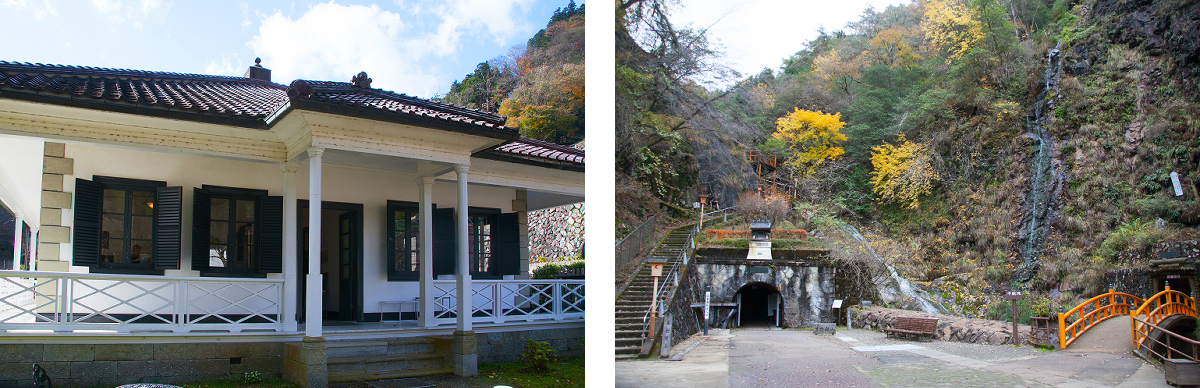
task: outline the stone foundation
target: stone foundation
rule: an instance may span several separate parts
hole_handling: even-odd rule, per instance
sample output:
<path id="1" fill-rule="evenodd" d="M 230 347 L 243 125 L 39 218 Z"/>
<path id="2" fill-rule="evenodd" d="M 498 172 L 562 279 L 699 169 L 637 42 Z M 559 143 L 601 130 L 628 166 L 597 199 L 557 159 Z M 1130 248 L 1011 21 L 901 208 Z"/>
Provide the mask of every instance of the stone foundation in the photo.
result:
<path id="1" fill-rule="evenodd" d="M 1012 327 L 1012 321 L 1007 322 L 931 314 L 915 311 L 893 309 L 878 307 L 874 307 L 866 309 L 853 309 L 853 327 L 879 331 L 885 328 L 891 328 L 897 317 L 908 317 L 937 318 L 938 322 L 934 337 L 938 340 L 982 344 L 999 345 L 1010 343 Z M 1028 344 L 1030 339 L 1031 329 L 1030 325 L 1018 325 L 1019 343 L 1023 345 Z M 1051 343 L 1057 343 L 1057 329 L 1052 329 L 1050 335 Z"/>
<path id="2" fill-rule="evenodd" d="M 0 387 L 29 387 L 33 386 L 32 363 L 38 363 L 45 369 L 56 387 L 116 386 L 135 383 L 187 384 L 242 377 L 247 372 L 256 371 L 265 379 L 281 378 L 283 343 L 205 343 L 157 344 L 0 344 Z"/>
<path id="3" fill-rule="evenodd" d="M 513 362 L 520 361 L 520 355 L 524 350 L 528 340 L 547 342 L 556 350 L 559 357 L 583 356 L 584 352 L 584 327 L 572 328 L 492 333 L 476 333 L 478 363 Z"/>

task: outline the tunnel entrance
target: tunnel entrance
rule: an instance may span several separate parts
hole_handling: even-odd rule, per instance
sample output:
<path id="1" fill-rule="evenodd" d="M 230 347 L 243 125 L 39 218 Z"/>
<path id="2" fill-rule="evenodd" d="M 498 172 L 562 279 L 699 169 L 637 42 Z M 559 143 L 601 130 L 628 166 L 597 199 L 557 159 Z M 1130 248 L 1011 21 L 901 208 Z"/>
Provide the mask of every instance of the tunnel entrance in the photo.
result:
<path id="1" fill-rule="evenodd" d="M 778 327 L 781 321 L 782 301 L 779 290 L 772 285 L 757 282 L 747 284 L 740 288 L 735 296 L 738 310 L 738 327 L 759 326 Z"/>

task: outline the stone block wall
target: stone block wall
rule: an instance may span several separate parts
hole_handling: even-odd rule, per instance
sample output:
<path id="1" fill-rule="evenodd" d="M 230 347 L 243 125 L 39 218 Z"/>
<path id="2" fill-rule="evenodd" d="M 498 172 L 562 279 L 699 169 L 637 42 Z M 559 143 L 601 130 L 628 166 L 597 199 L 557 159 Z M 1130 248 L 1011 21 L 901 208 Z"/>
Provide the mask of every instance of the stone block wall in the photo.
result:
<path id="1" fill-rule="evenodd" d="M 834 296 L 834 276 L 836 272 L 833 268 L 806 262 L 773 260 L 769 261 L 761 260 L 710 259 L 698 257 L 689 269 L 696 272 L 697 283 L 701 288 L 707 285 L 711 286 L 712 294 L 711 303 L 734 303 L 736 294 L 743 286 L 753 283 L 763 283 L 777 288 L 784 301 L 783 327 L 811 327 L 814 323 L 827 322 L 834 322 L 831 308 Z"/>
<path id="2" fill-rule="evenodd" d="M 547 342 L 556 350 L 559 357 L 565 357 L 582 356 L 584 351 L 584 327 L 569 328 L 489 333 L 476 333 L 478 363 L 512 362 L 519 361 L 519 356 L 524 350 L 528 340 Z"/>
<path id="3" fill-rule="evenodd" d="M 891 328 L 898 317 L 936 318 L 939 322 L 933 338 L 945 341 L 962 342 L 980 344 L 1000 345 L 1009 343 L 1012 335 L 1012 321 L 1008 322 L 931 314 L 916 311 L 893 309 L 878 307 L 872 307 L 865 309 L 854 309 L 852 322 L 855 328 L 880 331 L 884 328 Z M 1024 345 L 1029 342 L 1032 328 L 1028 325 L 1018 325 L 1019 343 Z M 1052 343 L 1057 344 L 1057 328 L 1051 330 L 1050 337 Z"/>
<path id="4" fill-rule="evenodd" d="M 45 369 L 56 387 L 116 386 L 134 383 L 155 383 L 178 384 L 194 383 L 241 377 L 247 372 L 256 371 L 265 379 L 281 378 L 283 343 L 264 343 L 105 344 L 0 344 L 0 387 L 33 387 L 32 364 L 37 363 Z"/>

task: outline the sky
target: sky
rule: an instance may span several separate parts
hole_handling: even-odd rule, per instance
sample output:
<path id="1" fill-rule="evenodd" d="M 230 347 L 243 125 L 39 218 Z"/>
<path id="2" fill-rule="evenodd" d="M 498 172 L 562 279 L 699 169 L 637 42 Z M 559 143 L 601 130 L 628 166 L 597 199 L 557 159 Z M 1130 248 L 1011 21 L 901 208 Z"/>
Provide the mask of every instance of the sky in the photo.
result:
<path id="1" fill-rule="evenodd" d="M 889 5 L 909 4 L 908 0 L 824 0 L 820 1 L 804 0 L 683 0 L 673 10 L 671 19 L 674 24 L 691 26 L 698 29 L 708 28 L 708 41 L 720 43 L 724 52 L 727 65 L 745 76 L 760 73 L 764 68 L 778 70 L 785 59 L 803 48 L 806 42 L 817 37 L 818 28 L 823 27 L 829 32 L 842 29 L 851 21 L 857 21 L 868 6 L 873 6 L 876 11 L 883 11 Z"/>
<path id="2" fill-rule="evenodd" d="M 0 37 L 0 60 L 11 61 L 219 75 L 242 76 L 258 56 L 264 67 L 272 70 L 272 81 L 286 85 L 296 78 L 348 82 L 357 72 L 366 71 L 377 88 L 428 98 L 447 92 L 451 83 L 472 72 L 478 63 L 507 54 L 545 26 L 556 8 L 567 6 L 567 0 L 355 0 L 321 1 L 157 0 L 0 0 Z"/>

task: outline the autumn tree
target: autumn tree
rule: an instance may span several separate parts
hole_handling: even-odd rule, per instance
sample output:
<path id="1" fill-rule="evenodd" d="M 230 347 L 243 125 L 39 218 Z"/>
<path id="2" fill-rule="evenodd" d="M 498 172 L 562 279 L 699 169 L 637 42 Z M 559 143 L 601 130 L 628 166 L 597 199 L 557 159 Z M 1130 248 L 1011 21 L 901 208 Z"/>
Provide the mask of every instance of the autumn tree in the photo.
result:
<path id="1" fill-rule="evenodd" d="M 940 178 L 934 162 L 936 157 L 926 145 L 907 141 L 902 134 L 897 141 L 899 146 L 885 143 L 872 149 L 871 162 L 874 168 L 870 181 L 874 192 L 884 202 L 900 204 L 910 209 L 917 209 L 919 206 L 918 197 L 931 193 L 934 185 Z"/>
<path id="2" fill-rule="evenodd" d="M 846 125 L 840 119 L 840 113 L 828 114 L 818 111 L 810 111 L 796 108 L 793 112 L 777 120 L 777 130 L 771 136 L 785 143 L 791 153 L 785 164 L 803 178 L 812 175 L 828 160 L 835 160 L 844 154 L 844 150 L 840 145 L 848 138 L 839 131 Z"/>
<path id="3" fill-rule="evenodd" d="M 984 26 L 976 17 L 975 12 L 968 4 L 964 4 L 961 0 L 933 0 L 926 4 L 926 9 L 921 26 L 931 46 L 946 53 L 947 62 L 960 58 L 976 45 L 984 36 Z"/>

